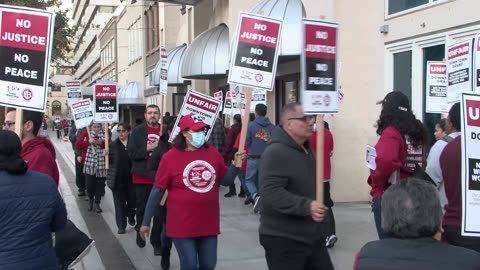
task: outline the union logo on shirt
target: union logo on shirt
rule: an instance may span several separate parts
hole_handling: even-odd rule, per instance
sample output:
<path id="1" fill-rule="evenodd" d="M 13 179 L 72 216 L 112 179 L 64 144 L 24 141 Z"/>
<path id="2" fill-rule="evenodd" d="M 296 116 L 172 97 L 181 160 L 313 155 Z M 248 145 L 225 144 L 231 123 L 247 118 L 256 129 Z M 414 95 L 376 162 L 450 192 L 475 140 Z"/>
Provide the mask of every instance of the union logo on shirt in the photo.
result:
<path id="1" fill-rule="evenodd" d="M 149 144 L 157 142 L 160 138 L 160 136 L 156 134 L 148 134 L 147 139 L 147 144 Z"/>
<path id="2" fill-rule="evenodd" d="M 215 169 L 208 162 L 201 160 L 195 160 L 188 164 L 185 168 L 183 174 L 183 184 L 191 190 L 200 193 L 205 193 L 211 190 L 215 183 L 216 175 Z"/>

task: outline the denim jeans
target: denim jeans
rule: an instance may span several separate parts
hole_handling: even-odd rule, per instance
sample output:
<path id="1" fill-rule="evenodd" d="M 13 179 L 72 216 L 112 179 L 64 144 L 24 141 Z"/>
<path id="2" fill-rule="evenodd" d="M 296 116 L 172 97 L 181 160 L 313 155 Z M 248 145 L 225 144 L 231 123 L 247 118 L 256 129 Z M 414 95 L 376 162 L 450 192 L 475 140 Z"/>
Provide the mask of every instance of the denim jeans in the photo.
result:
<path id="1" fill-rule="evenodd" d="M 216 264 L 217 260 L 217 236 L 208 236 L 204 237 L 184 238 L 172 238 L 174 244 L 178 254 L 180 262 L 181 270 L 211 270 L 215 269 Z"/>
<path id="2" fill-rule="evenodd" d="M 239 179 L 241 184 L 241 188 L 245 191 L 247 191 L 246 184 L 245 186 L 246 178 L 245 180 L 246 171 L 239 171 L 237 176 L 238 176 Z"/>
<path id="3" fill-rule="evenodd" d="M 245 185 L 252 198 L 257 194 L 258 186 L 258 168 L 260 161 L 260 159 L 248 159 L 247 161 L 247 165 L 245 179 Z"/>
<path id="4" fill-rule="evenodd" d="M 172 247 L 172 238 L 168 237 L 166 234 L 166 225 L 164 222 L 161 236 L 161 240 L 162 250 L 166 250 L 170 251 Z"/>
<path id="5" fill-rule="evenodd" d="M 381 197 L 379 198 L 374 198 L 372 204 L 372 209 L 374 216 L 375 223 L 379 239 L 381 239 L 385 238 L 385 234 L 382 227 L 381 216 L 381 203 L 382 199 Z"/>

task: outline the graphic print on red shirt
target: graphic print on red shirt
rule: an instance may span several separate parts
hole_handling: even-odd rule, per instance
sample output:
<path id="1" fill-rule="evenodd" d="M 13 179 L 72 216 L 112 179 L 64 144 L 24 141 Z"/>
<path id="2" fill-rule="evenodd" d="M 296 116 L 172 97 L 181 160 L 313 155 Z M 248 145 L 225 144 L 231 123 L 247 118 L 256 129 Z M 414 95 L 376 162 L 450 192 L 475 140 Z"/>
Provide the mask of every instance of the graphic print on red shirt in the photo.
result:
<path id="1" fill-rule="evenodd" d="M 154 128 L 147 125 L 147 145 L 150 144 L 157 142 L 160 138 L 160 126 Z M 143 175 L 133 174 L 132 178 L 132 182 L 135 184 L 147 184 L 151 185 L 152 183 L 148 177 Z M 148 167 L 149 157 L 146 161 L 146 167 Z M 149 156 L 151 156 L 152 152 L 149 152 Z"/>
<path id="2" fill-rule="evenodd" d="M 208 162 L 201 160 L 195 160 L 191 162 L 191 163 L 187 165 L 183 172 L 183 184 L 191 190 L 200 193 L 205 193 L 211 190 L 215 182 L 216 177 L 216 173 L 214 168 Z"/>

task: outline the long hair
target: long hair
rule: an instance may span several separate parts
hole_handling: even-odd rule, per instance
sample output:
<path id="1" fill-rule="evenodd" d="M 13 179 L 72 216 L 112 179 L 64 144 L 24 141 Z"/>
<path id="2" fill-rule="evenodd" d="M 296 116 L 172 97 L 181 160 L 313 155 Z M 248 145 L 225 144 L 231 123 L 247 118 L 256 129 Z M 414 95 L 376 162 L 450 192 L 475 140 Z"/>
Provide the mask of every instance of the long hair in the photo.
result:
<path id="1" fill-rule="evenodd" d="M 420 120 L 416 119 L 415 115 L 410 111 L 412 110 L 404 111 L 398 110 L 386 107 L 385 106 L 382 110 L 379 118 L 376 125 L 377 129 L 376 131 L 378 135 L 381 135 L 386 128 L 390 127 L 394 127 L 400 132 L 403 137 L 407 136 L 410 141 L 414 147 L 424 145 L 428 146 L 429 137 L 428 136 L 428 131 Z"/>
<path id="2" fill-rule="evenodd" d="M 27 163 L 22 159 L 21 154 L 21 148 L 22 148 L 20 140 L 16 133 L 6 130 L 0 130 L 0 171 L 5 171 L 9 174 L 16 175 L 24 175 L 27 171 Z"/>

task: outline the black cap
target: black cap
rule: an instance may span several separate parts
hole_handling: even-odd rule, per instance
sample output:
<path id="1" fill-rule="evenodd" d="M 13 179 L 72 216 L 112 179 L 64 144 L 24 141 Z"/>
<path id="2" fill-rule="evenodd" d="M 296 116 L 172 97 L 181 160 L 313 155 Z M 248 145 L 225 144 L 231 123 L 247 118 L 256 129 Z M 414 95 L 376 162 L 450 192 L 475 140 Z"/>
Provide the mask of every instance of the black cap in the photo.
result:
<path id="1" fill-rule="evenodd" d="M 378 104 L 382 104 L 384 109 L 389 109 L 406 112 L 411 111 L 410 103 L 408 97 L 402 93 L 397 91 L 396 91 L 388 93 L 383 100 L 382 100 L 376 103 Z"/>

